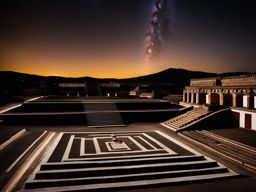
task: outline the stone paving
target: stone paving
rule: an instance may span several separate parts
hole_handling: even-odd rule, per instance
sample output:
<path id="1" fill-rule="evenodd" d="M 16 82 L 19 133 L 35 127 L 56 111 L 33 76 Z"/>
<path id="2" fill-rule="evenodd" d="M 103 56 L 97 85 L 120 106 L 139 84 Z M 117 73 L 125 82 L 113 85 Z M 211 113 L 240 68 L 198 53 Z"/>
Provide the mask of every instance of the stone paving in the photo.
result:
<path id="1" fill-rule="evenodd" d="M 0 151 L 1 169 L 0 188 L 4 190 L 5 185 L 13 179 L 36 152 L 40 147 L 45 146 L 29 165 L 18 182 L 17 182 L 12 191 L 82 191 L 86 190 L 95 191 L 182 191 L 186 192 L 201 191 L 229 191 L 238 192 L 243 191 L 252 192 L 256 190 L 255 177 L 245 177 L 238 173 L 243 173 L 238 167 L 235 172 L 230 169 L 233 165 L 223 159 L 191 145 L 185 141 L 175 133 L 161 126 L 157 123 L 135 123 L 120 127 L 94 128 L 83 125 L 49 125 L 45 126 L 41 125 L 34 126 L 22 125 L 1 125 L 1 133 L 6 135 L 0 140 L 4 142 L 21 130 L 26 129 L 26 133 L 7 146 L 4 150 Z M 235 135 L 230 132 L 229 135 Z M 225 133 L 224 129 L 221 133 Z"/>

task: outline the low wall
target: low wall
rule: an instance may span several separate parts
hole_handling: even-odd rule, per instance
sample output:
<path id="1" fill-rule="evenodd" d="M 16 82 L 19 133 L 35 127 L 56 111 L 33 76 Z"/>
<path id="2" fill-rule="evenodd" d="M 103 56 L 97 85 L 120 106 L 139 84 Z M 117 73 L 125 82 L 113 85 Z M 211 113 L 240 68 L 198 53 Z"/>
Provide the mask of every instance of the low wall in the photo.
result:
<path id="1" fill-rule="evenodd" d="M 254 130 L 256 130 L 256 111 L 254 110 L 249 110 L 237 108 L 232 108 L 234 109 L 231 109 L 233 115 L 236 123 L 240 128 L 244 128 Z"/>
<path id="2" fill-rule="evenodd" d="M 26 103 L 23 103 L 21 107 L 11 110 L 7 113 L 14 113 L 41 112 L 85 112 L 86 110 L 86 103 L 72 102 L 57 102 L 53 103 L 49 102 L 45 103 L 37 102 L 30 102 Z M 167 102 L 134 102 L 135 103 L 131 102 L 127 103 L 116 103 L 116 108 L 119 110 L 133 110 L 152 109 L 160 109 L 177 108 L 182 108 L 181 106 Z M 94 103 L 94 104 L 97 110 L 98 109 L 102 108 L 103 111 L 104 109 L 104 105 L 108 103 L 102 103 Z"/>
<path id="3" fill-rule="evenodd" d="M 71 112 L 69 113 L 40 113 L 36 114 L 28 113 L 18 114 L 20 113 L 12 114 L 0 114 L 0 120 L 3 120 L 2 124 L 11 125 L 68 125 L 87 125 L 86 112 Z M 122 118 L 124 123 L 126 124 L 138 122 L 161 122 L 186 112 L 189 109 L 185 109 L 179 110 L 180 109 L 175 109 L 171 111 L 146 111 L 148 112 L 140 111 L 127 111 L 119 112 Z"/>

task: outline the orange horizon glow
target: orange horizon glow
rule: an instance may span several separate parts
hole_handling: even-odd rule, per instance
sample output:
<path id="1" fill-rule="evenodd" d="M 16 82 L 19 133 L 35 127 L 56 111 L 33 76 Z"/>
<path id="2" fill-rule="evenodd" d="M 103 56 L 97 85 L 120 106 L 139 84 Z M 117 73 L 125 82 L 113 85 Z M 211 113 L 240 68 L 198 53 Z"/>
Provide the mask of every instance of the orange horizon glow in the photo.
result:
<path id="1" fill-rule="evenodd" d="M 159 60 L 157 64 L 155 63 L 147 63 L 145 60 L 138 64 L 131 64 L 133 65 L 124 64 L 119 66 L 118 61 L 102 61 L 105 65 L 100 65 L 100 62 L 91 66 L 81 63 L 89 63 L 85 61 L 73 61 L 77 64 L 70 64 L 68 61 L 67 63 L 51 64 L 51 62 L 42 61 L 42 63 L 39 61 L 36 62 L 32 60 L 33 61 L 26 60 L 22 61 L 19 57 L 19 64 L 15 65 L 5 65 L 1 66 L 1 71 L 12 71 L 29 74 L 45 76 L 51 76 L 72 77 L 76 78 L 78 77 L 82 77 L 107 78 L 115 78 L 120 79 L 125 78 L 129 78 L 147 75 L 160 72 L 169 68 L 180 68 L 193 71 L 199 71 L 217 73 L 221 73 L 225 72 L 224 66 L 221 71 L 218 66 L 214 67 L 208 67 L 211 65 L 197 65 L 191 62 L 188 65 L 185 58 L 178 60 L 173 58 L 172 62 L 165 61 Z M 180 63 L 183 59 L 184 64 Z M 97 66 L 102 66 L 98 68 Z M 122 62 L 125 63 L 125 61 Z"/>
<path id="2" fill-rule="evenodd" d="M 234 57 L 233 60 L 228 57 L 217 57 L 216 54 L 204 52 L 204 53 L 182 48 L 177 48 L 175 53 L 170 52 L 162 55 L 160 57 L 149 62 L 146 60 L 142 51 L 138 53 L 120 50 L 116 48 L 105 53 L 98 53 L 70 52 L 65 52 L 26 45 L 17 44 L 13 46 L 6 44 L 4 47 L 5 49 L 0 50 L 2 54 L 1 56 L 0 71 L 13 71 L 30 74 L 46 76 L 79 77 L 83 77 L 87 76 L 97 78 L 131 78 L 156 73 L 171 68 L 182 68 L 187 70 L 217 73 L 239 71 L 239 68 L 233 67 L 230 71 L 230 67 L 227 63 L 243 62 Z"/>

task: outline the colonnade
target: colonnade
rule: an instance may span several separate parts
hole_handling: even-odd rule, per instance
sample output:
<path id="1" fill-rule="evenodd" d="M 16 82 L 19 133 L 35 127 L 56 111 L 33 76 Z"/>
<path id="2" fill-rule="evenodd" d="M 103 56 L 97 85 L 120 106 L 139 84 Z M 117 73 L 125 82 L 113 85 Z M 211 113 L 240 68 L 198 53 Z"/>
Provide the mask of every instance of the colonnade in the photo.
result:
<path id="1" fill-rule="evenodd" d="M 249 92 L 250 93 L 233 92 L 233 93 L 227 90 L 215 92 L 211 92 L 210 90 L 204 91 L 200 91 L 199 89 L 189 90 L 187 89 L 183 91 L 183 102 L 195 104 L 203 104 L 216 105 L 225 106 L 240 107 L 244 107 L 250 109 L 256 109 L 256 95 Z"/>

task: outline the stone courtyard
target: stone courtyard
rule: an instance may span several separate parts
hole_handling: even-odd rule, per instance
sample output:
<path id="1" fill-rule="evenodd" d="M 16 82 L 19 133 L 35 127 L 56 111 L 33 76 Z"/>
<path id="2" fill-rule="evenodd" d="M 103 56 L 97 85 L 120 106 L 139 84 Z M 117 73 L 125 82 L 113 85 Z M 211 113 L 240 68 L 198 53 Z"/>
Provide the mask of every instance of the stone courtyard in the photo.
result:
<path id="1" fill-rule="evenodd" d="M 3 124 L 1 132 L 7 136 L 1 139 L 1 144 L 3 148 L 0 152 L 0 161 L 5 162 L 0 165 L 1 174 L 0 187 L 5 191 L 149 191 L 182 191 L 186 192 L 197 191 L 228 191 L 232 190 L 238 192 L 255 190 L 254 174 L 207 150 L 184 140 L 183 136 L 172 131 L 156 122 L 142 122 L 126 123 L 121 126 L 100 126 L 76 125 L 76 114 L 86 119 L 85 114 L 94 112 L 97 118 L 108 111 L 91 111 L 65 112 L 65 118 L 68 112 L 73 115 L 73 124 L 63 124 L 57 125 L 41 124 L 42 118 L 36 117 L 44 115 L 53 119 L 56 116 L 49 116 L 49 113 L 55 113 L 64 114 L 56 111 L 60 108 L 65 108 L 66 103 L 70 107 L 79 110 L 84 108 L 78 108 L 84 101 L 73 100 L 57 102 L 49 102 L 50 99 L 41 98 L 37 101 L 31 101 L 24 104 L 27 109 L 12 109 L 13 111 L 1 116 L 9 121 L 22 115 L 26 116 L 33 114 L 25 110 L 34 110 L 34 124 L 21 124 L 26 122 L 19 121 L 20 124 Z M 176 109 L 170 108 L 167 102 L 152 100 L 101 100 L 88 101 L 92 107 L 94 102 L 98 109 L 101 101 L 105 107 L 110 102 L 118 102 L 114 111 L 120 119 L 122 112 L 133 114 L 140 113 L 140 118 L 154 110 L 154 114 L 165 112 L 169 114 L 179 112 L 180 108 Z M 37 108 L 37 104 L 43 107 L 44 114 Z M 131 108 L 124 111 L 119 106 Z M 119 102 L 129 102 L 126 106 Z M 51 108 L 47 108 L 47 104 L 51 105 Z M 245 138 L 249 135 L 245 132 Z M 37 121 L 41 125 L 36 125 Z M 226 134 L 225 130 L 221 134 Z M 57 108 L 52 107 L 56 104 Z M 97 112 L 102 114 L 98 116 Z M 154 109 L 150 109 L 153 105 Z M 3 146 L 7 141 L 7 145 Z"/>

